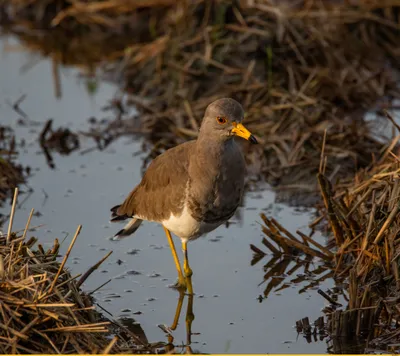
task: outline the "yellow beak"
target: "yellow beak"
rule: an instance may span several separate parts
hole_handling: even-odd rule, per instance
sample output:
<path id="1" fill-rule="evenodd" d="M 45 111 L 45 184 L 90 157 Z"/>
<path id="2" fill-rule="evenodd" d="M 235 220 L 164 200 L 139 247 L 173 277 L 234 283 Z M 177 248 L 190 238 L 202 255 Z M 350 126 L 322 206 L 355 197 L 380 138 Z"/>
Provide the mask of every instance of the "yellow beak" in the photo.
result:
<path id="1" fill-rule="evenodd" d="M 233 122 L 233 126 L 232 133 L 233 133 L 237 136 L 241 137 L 249 141 L 254 144 L 258 143 L 256 139 L 251 133 L 249 130 L 248 130 L 240 123 Z"/>

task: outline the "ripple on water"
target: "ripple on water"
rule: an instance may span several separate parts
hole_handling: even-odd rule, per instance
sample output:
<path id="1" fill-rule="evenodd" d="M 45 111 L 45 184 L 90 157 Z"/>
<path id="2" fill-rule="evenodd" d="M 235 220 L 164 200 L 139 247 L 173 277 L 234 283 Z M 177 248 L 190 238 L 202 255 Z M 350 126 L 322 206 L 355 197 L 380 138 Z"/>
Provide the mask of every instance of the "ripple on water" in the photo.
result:
<path id="1" fill-rule="evenodd" d="M 142 275 L 142 273 L 138 271 L 134 270 L 129 270 L 125 273 L 128 275 Z"/>

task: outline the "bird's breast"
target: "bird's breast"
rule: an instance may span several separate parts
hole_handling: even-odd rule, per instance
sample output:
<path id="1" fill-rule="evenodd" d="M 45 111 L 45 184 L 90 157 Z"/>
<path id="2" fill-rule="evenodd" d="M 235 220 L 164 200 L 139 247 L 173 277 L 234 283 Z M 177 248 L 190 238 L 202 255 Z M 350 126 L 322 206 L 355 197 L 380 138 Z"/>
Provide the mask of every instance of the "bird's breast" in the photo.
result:
<path id="1" fill-rule="evenodd" d="M 224 222 L 231 218 L 240 204 L 242 198 L 244 187 L 244 175 L 242 171 L 238 169 L 230 169 L 226 167 L 220 170 L 216 175 L 209 177 L 209 181 L 204 183 L 200 180 L 191 182 L 193 189 L 189 189 L 188 200 L 188 207 L 192 215 L 196 220 L 205 222 L 211 224 Z"/>
<path id="2" fill-rule="evenodd" d="M 205 144 L 199 148 L 189 167 L 189 176 L 187 200 L 187 204 L 189 211 L 195 220 L 209 224 L 220 224 L 231 218 L 239 205 L 242 197 L 244 185 L 245 164 L 243 156 L 240 149 L 232 140 L 225 144 L 208 148 Z"/>

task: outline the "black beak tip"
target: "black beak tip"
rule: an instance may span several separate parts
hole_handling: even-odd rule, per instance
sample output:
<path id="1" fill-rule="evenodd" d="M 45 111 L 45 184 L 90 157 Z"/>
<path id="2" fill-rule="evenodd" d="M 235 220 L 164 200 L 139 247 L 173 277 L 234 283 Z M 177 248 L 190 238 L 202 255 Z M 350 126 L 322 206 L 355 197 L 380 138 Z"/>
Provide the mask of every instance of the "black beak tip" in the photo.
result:
<path id="1" fill-rule="evenodd" d="M 256 138 L 252 135 L 251 135 L 249 139 L 249 141 L 253 144 L 258 144 L 258 142 Z"/>

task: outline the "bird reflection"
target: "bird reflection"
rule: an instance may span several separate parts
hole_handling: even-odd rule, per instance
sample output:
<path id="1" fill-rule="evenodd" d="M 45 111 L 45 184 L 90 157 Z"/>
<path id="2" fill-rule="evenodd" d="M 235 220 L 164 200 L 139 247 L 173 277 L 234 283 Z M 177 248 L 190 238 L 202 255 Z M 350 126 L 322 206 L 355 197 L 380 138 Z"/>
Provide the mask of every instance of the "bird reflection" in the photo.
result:
<path id="1" fill-rule="evenodd" d="M 129 345 L 129 341 L 133 340 L 133 344 L 142 346 L 144 350 L 150 350 L 154 353 L 161 354 L 167 353 L 194 354 L 201 353 L 197 350 L 193 350 L 191 346 L 192 342 L 192 323 L 195 317 L 193 311 L 193 302 L 194 298 L 193 294 L 186 294 L 182 291 L 180 291 L 175 313 L 171 326 L 163 325 L 158 326 L 166 333 L 167 341 L 149 342 L 140 324 L 134 318 L 121 318 L 117 321 L 112 322 L 118 327 L 115 331 L 120 339 L 124 341 L 126 345 Z M 178 327 L 184 302 L 186 296 L 188 297 L 185 320 L 186 334 L 186 342 L 178 344 L 176 343 L 173 333 Z"/>

